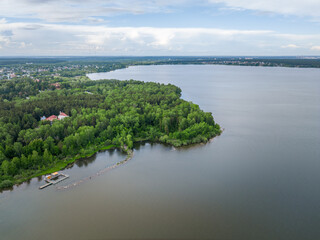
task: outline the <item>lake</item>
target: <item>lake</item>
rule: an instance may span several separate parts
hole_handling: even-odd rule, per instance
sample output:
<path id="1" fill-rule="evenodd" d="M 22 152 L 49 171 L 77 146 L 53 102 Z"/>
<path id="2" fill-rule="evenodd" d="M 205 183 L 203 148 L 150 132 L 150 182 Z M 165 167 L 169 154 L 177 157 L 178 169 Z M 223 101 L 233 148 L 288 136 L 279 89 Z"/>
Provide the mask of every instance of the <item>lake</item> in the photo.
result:
<path id="1" fill-rule="evenodd" d="M 225 131 L 210 143 L 189 148 L 178 149 L 158 144 L 146 144 L 135 147 L 133 159 L 124 165 L 83 183 L 76 187 L 60 192 L 54 185 L 40 191 L 38 187 L 44 183 L 38 178 L 0 194 L 0 239 L 190 239 L 245 240 L 282 239 L 320 239 L 320 85 L 320 69 L 279 68 L 205 65 L 164 65 L 162 66 L 137 66 L 106 73 L 89 74 L 90 79 L 132 79 L 178 85 L 182 90 L 182 98 L 197 104 L 204 110 L 212 112 L 216 121 Z M 104 168 L 124 159 L 125 155 L 116 150 L 99 153 L 88 159 L 79 161 L 72 167 L 63 171 L 71 177 L 57 186 L 68 184 L 91 175 Z"/>

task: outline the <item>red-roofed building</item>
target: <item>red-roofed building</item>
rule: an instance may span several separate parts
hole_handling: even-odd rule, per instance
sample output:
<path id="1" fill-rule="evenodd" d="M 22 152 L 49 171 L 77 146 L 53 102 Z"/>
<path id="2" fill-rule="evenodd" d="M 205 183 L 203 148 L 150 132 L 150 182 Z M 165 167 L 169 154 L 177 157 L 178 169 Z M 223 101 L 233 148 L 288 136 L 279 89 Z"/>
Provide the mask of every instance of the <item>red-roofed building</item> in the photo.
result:
<path id="1" fill-rule="evenodd" d="M 49 117 L 45 120 L 51 121 L 52 122 L 54 120 L 58 120 L 58 117 L 55 115 L 53 115 Z"/>
<path id="2" fill-rule="evenodd" d="M 52 83 L 51 85 L 55 87 L 56 89 L 60 90 L 61 88 L 61 87 L 60 83 L 56 82 L 58 83 Z"/>
<path id="3" fill-rule="evenodd" d="M 58 117 L 58 120 L 61 120 L 67 117 L 70 117 L 68 115 L 60 111 L 60 113 Z"/>

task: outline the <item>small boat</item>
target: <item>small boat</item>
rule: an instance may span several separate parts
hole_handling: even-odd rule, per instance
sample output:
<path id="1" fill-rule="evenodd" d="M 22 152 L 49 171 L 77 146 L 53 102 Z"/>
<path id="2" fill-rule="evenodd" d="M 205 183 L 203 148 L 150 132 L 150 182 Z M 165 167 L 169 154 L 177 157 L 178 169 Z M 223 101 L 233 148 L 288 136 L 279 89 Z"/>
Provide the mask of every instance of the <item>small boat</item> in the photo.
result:
<path id="1" fill-rule="evenodd" d="M 59 172 L 54 172 L 54 173 L 47 175 L 45 175 L 44 179 L 47 183 L 44 185 L 39 187 L 40 189 L 47 188 L 45 187 L 49 186 L 53 184 L 56 184 L 70 177 L 69 176 L 69 175 Z"/>

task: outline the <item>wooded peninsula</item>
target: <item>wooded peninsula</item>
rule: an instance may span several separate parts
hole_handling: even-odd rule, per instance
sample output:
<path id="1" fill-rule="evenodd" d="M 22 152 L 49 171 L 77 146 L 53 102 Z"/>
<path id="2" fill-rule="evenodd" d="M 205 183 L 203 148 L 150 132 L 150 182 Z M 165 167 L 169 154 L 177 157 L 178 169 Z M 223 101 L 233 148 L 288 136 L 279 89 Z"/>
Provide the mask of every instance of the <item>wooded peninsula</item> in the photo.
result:
<path id="1" fill-rule="evenodd" d="M 46 74 L 42 72 L 0 81 L 0 189 L 7 188 L 36 176 L 43 175 L 63 168 L 77 159 L 89 156 L 100 150 L 119 148 L 125 151 L 132 149 L 135 143 L 144 141 L 168 144 L 177 147 L 198 143 L 205 142 L 221 133 L 220 125 L 216 124 L 211 113 L 202 111 L 199 106 L 181 99 L 181 89 L 171 84 L 166 85 L 152 82 L 108 80 L 93 81 L 84 76 L 68 76 L 61 74 L 53 74 L 49 70 Z M 63 117 L 57 118 L 60 112 L 64 113 Z"/>

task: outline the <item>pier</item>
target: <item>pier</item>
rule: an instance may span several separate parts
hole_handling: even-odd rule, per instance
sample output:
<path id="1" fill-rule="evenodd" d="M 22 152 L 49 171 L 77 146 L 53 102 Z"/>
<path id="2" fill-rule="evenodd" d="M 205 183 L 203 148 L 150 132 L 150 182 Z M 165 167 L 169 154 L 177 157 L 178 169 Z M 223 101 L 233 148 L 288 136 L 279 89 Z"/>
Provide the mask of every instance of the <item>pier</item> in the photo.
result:
<path id="1" fill-rule="evenodd" d="M 46 183 L 47 182 L 46 184 L 39 187 L 39 189 L 43 189 L 51 185 L 54 185 L 70 177 L 69 176 L 69 175 L 61 173 L 59 173 L 59 175 L 55 178 L 57 178 L 56 180 L 52 180 L 47 178 L 45 178 Z"/>
<path id="2" fill-rule="evenodd" d="M 47 187 L 53 184 L 51 183 L 47 183 L 47 184 L 40 186 L 39 189 L 42 189 Z"/>

